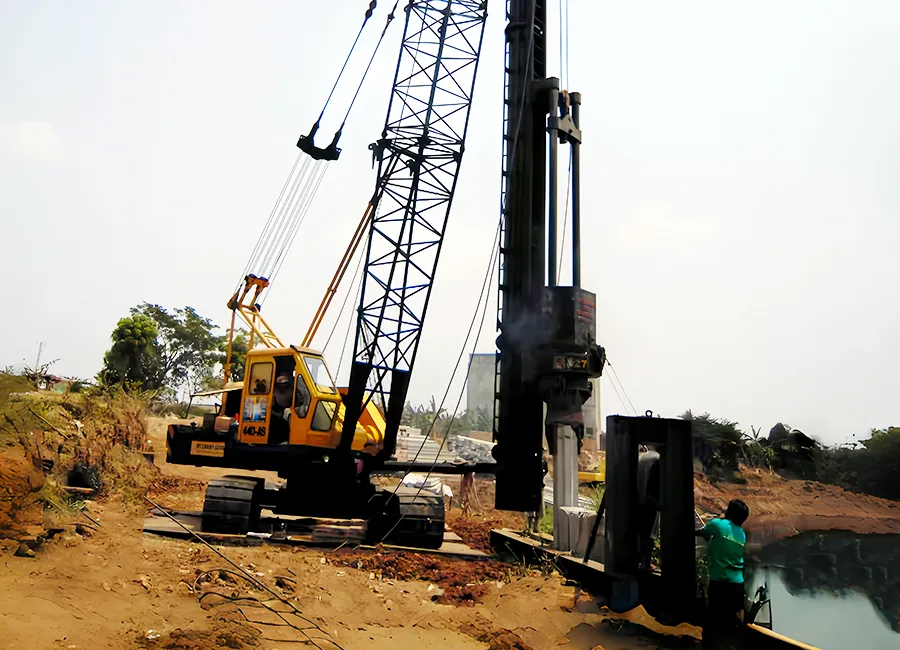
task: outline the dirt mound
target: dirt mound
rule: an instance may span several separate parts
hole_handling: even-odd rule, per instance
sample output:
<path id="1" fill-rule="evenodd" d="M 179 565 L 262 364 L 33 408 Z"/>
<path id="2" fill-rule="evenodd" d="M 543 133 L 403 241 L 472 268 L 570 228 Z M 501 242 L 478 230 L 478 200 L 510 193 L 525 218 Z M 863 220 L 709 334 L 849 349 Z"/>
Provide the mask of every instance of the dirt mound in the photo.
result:
<path id="1" fill-rule="evenodd" d="M 432 598 L 440 604 L 469 606 L 481 601 L 488 590 L 487 582 L 509 582 L 511 567 L 495 560 L 466 560 L 383 550 L 374 552 L 339 551 L 329 556 L 332 563 L 374 573 L 376 577 L 383 580 L 424 581 L 435 584 L 442 590 Z"/>
<path id="2" fill-rule="evenodd" d="M 205 485 L 204 481 L 182 477 L 160 474 L 154 480 L 150 488 L 151 495 L 158 496 L 168 494 L 180 494 L 196 492 L 204 489 Z"/>
<path id="3" fill-rule="evenodd" d="M 448 522 L 450 529 L 458 535 L 469 547 L 489 553 L 493 553 L 490 542 L 490 531 L 495 528 L 505 528 L 504 522 L 498 518 L 490 517 L 467 517 L 459 516 L 452 519 L 452 523 Z"/>
<path id="4" fill-rule="evenodd" d="M 900 533 L 900 503 L 848 491 L 838 487 L 810 481 L 785 479 L 773 472 L 745 469 L 743 473 L 747 480 L 746 484 L 722 483 L 711 484 L 702 474 L 695 474 L 694 489 L 696 506 L 709 514 L 721 514 L 731 498 L 741 498 L 750 507 L 750 518 L 745 527 L 751 535 L 754 544 L 765 544 L 806 531 L 844 530 L 860 534 L 873 533 Z"/>
<path id="5" fill-rule="evenodd" d="M 261 647 L 259 640 L 260 632 L 253 627 L 234 624 L 222 624 L 219 628 L 211 632 L 207 630 L 186 630 L 176 629 L 167 634 L 155 638 L 151 635 L 140 637 L 137 642 L 137 646 L 151 650 L 219 650 L 225 648 L 238 650 Z"/>
<path id="6" fill-rule="evenodd" d="M 43 532 L 43 503 L 39 494 L 44 482 L 44 477 L 23 454 L 11 451 L 0 456 L 0 539 L 10 539 L 24 541 L 35 541 Z"/>
<path id="7" fill-rule="evenodd" d="M 483 643 L 487 644 L 489 650 L 533 650 L 533 648 L 524 642 L 522 638 L 517 634 L 505 628 L 497 629 L 492 629 L 482 624 L 466 624 L 460 627 L 461 632 Z"/>
<path id="8" fill-rule="evenodd" d="M 496 510 L 492 508 L 482 508 L 483 513 L 477 513 L 466 516 L 459 510 L 451 510 L 447 512 L 446 519 L 448 527 L 462 539 L 468 546 L 488 553 L 492 552 L 490 541 L 490 530 L 497 528 L 510 528 L 516 530 L 524 529 L 525 522 L 525 516 L 519 513 Z M 489 503 L 493 504 L 493 486 L 488 484 L 489 490 L 485 487 L 486 481 L 477 481 L 478 491 L 490 495 L 491 500 Z"/>

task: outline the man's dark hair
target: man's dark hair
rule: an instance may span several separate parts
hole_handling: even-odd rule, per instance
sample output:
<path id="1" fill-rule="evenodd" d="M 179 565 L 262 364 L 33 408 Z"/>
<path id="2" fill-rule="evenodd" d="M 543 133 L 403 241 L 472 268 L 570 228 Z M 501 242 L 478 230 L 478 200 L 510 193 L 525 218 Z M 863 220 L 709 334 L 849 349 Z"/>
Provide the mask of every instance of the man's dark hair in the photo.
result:
<path id="1" fill-rule="evenodd" d="M 729 504 L 725 513 L 725 518 L 740 526 L 749 518 L 749 508 L 741 499 L 733 499 Z"/>

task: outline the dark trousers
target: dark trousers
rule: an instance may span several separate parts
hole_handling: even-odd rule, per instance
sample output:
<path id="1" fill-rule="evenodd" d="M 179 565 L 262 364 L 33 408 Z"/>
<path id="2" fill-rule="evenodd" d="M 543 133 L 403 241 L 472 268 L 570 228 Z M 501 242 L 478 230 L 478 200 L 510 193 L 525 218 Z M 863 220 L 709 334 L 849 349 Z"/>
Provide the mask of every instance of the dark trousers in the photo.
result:
<path id="1" fill-rule="evenodd" d="M 742 648 L 743 623 L 738 614 L 744 610 L 744 584 L 715 581 L 711 580 L 709 584 L 707 605 L 702 632 L 702 646 L 704 650 L 719 649 L 738 649 Z"/>
<path id="2" fill-rule="evenodd" d="M 638 517 L 639 532 L 638 543 L 638 549 L 640 560 L 640 567 L 645 570 L 650 570 L 651 566 L 651 562 L 654 545 L 653 531 L 656 523 L 656 518 L 658 513 L 657 509 L 651 506 L 643 506 L 640 511 Z"/>

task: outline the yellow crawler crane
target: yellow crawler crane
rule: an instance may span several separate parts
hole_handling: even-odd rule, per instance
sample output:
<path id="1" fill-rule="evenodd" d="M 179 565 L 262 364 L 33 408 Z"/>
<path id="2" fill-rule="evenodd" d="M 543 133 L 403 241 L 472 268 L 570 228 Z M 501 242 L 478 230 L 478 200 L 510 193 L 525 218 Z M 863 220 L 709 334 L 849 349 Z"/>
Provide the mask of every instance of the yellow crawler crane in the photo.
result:
<path id="1" fill-rule="evenodd" d="M 224 385 L 220 413 L 206 416 L 202 425 L 170 425 L 166 441 L 169 463 L 277 472 L 283 483 L 275 487 L 254 476 L 229 476 L 209 482 L 204 503 L 203 529 L 242 534 L 256 528 L 263 508 L 285 515 L 366 520 L 369 540 L 423 547 L 440 547 L 444 530 L 444 496 L 425 489 L 382 490 L 372 483 L 373 474 L 419 469 L 420 463 L 397 463 L 392 456 L 462 158 L 488 4 L 479 0 L 408 0 L 404 9 L 404 32 L 384 129 L 370 149 L 378 168 L 375 191 L 301 346 L 289 345 L 274 332 L 261 314 L 262 295 L 277 273 L 330 163 L 340 156 L 338 141 L 350 108 L 330 144 L 322 149 L 313 142 L 334 89 L 309 133 L 298 140 L 299 155 L 230 302 L 232 335 L 238 318 L 250 328 L 251 344 L 242 381 Z M 349 386 L 339 390 L 321 353 L 311 343 L 358 247 L 367 240 Z M 396 4 L 375 47 L 376 52 L 393 18 Z M 376 3 L 370 2 L 360 32 L 371 17 Z"/>

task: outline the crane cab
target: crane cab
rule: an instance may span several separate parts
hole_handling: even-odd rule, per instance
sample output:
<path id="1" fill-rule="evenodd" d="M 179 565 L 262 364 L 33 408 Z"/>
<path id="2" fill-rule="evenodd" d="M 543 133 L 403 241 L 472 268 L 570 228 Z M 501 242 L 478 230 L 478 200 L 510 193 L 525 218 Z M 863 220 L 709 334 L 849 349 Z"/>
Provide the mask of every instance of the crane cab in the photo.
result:
<path id="1" fill-rule="evenodd" d="M 289 348 L 262 348 L 249 351 L 247 356 L 238 423 L 237 441 L 244 444 L 301 446 L 334 449 L 340 442 L 344 411 L 341 392 L 337 388 L 321 353 L 312 349 L 293 346 Z M 382 446 L 384 423 L 380 413 L 371 403 L 357 426 L 352 446 L 352 450 L 375 455 Z"/>
<path id="2" fill-rule="evenodd" d="M 283 471 L 295 466 L 298 456 L 328 456 L 340 443 L 345 410 L 342 400 L 347 390 L 337 388 L 320 351 L 292 346 L 251 349 L 247 354 L 244 381 L 226 384 L 223 389 L 199 393 L 194 396 L 222 394 L 220 414 L 206 416 L 202 425 L 170 424 L 167 436 L 167 461 L 175 464 Z M 360 454 L 376 456 L 383 447 L 385 424 L 384 416 L 372 400 L 367 399 L 366 407 L 357 423 L 351 449 Z"/>

